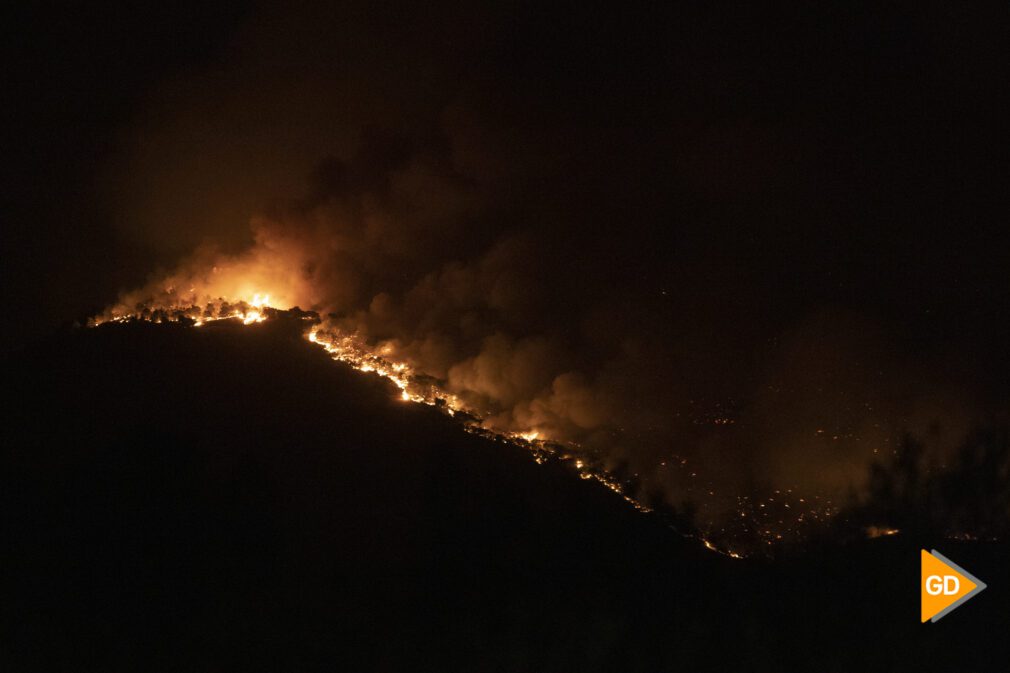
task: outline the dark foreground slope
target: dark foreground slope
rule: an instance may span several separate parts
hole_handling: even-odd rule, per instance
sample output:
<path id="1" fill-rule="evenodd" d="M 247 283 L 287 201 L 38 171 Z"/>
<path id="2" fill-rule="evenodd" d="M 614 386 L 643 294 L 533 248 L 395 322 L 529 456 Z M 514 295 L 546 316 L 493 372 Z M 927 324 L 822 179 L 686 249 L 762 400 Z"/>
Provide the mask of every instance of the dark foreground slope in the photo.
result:
<path id="1" fill-rule="evenodd" d="M 849 548 L 821 549 L 775 563 L 727 560 L 678 537 L 655 519 L 635 513 L 613 494 L 556 466 L 537 466 L 521 449 L 471 436 L 432 409 L 399 402 L 388 384 L 338 365 L 282 322 L 248 327 L 112 326 L 62 335 L 6 364 L 7 404 L 2 453 L 3 552 L 0 669 L 64 671 L 726 671 L 1005 670 L 1010 557 L 1001 545 L 935 545 L 990 584 L 989 590 L 935 626 L 918 624 L 918 543 L 896 537 Z"/>

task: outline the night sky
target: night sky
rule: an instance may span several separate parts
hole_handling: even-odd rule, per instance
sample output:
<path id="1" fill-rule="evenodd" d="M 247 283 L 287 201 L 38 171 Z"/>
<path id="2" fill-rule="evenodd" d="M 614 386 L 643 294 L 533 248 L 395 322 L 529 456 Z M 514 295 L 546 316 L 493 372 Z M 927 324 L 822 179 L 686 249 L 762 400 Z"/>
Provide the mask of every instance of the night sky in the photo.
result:
<path id="1" fill-rule="evenodd" d="M 631 496 L 671 514 L 682 527 L 749 550 L 782 533 L 797 543 L 844 537 L 868 525 L 977 537 L 1006 530 L 1005 436 L 1010 416 L 1010 278 L 1006 240 L 1009 10 L 1006 3 L 925 2 L 810 3 L 789 7 L 711 3 L 458 3 L 179 2 L 157 7 L 134 3 L 35 3 L 12 11 L 3 59 L 3 354 L 12 367 L 34 362 L 96 316 L 269 294 L 273 308 L 315 311 L 326 329 L 356 336 L 368 349 L 423 375 L 499 436 L 538 435 L 624 483 Z M 730 522 L 779 493 L 832 505 L 840 529 L 797 532 L 790 523 L 743 535 Z M 924 523 L 911 473 L 938 491 Z M 989 460 L 1001 478 L 976 485 Z"/>
<path id="2" fill-rule="evenodd" d="M 672 294 L 708 293 L 722 314 L 732 312 L 728 296 L 750 291 L 772 323 L 794 321 L 820 306 L 845 306 L 936 343 L 994 347 L 992 322 L 1005 312 L 1007 288 L 998 241 L 1004 205 L 1005 59 L 998 57 L 1008 20 L 999 2 L 966 8 L 946 3 L 850 3 L 778 10 L 757 7 L 543 8 L 539 2 L 483 7 L 308 4 L 177 3 L 159 10 L 121 2 L 90 9 L 77 3 L 37 3 L 14 14 L 5 59 L 5 194 L 8 292 L 27 333 L 104 306 L 121 290 L 139 284 L 159 264 L 171 264 L 208 237 L 236 247 L 249 241 L 249 219 L 277 200 L 304 197 L 314 172 L 329 159 L 347 160 L 367 130 L 448 146 L 435 149 L 495 213 L 470 220 L 472 246 L 441 254 L 465 259 L 510 230 L 534 229 L 569 254 L 553 259 L 563 271 L 568 258 L 590 256 L 599 276 L 615 276 L 645 296 L 664 287 Z"/>

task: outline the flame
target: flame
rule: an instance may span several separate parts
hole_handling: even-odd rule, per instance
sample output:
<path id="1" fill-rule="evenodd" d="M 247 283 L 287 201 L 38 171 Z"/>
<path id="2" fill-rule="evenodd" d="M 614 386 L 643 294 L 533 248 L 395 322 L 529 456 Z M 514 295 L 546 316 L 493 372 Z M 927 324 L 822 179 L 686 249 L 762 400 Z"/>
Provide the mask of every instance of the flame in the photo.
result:
<path id="1" fill-rule="evenodd" d="M 310 318 L 304 333 L 305 340 L 325 351 L 334 360 L 350 366 L 358 371 L 383 377 L 400 389 L 398 400 L 436 407 L 448 415 L 462 420 L 464 429 L 491 440 L 506 442 L 523 447 L 531 453 L 534 461 L 541 464 L 551 461 L 567 464 L 583 479 L 597 482 L 641 513 L 653 510 L 631 495 L 630 488 L 573 445 L 561 443 L 546 436 L 542 427 L 513 432 L 503 432 L 486 424 L 477 410 L 469 407 L 456 395 L 442 389 L 427 377 L 420 376 L 408 363 L 392 360 L 389 346 L 376 350 L 357 335 L 345 333 L 330 324 L 321 324 L 316 314 L 303 312 L 301 316 Z M 190 320 L 196 328 L 217 320 L 234 320 L 244 325 L 260 323 L 285 310 L 272 305 L 272 293 L 251 292 L 238 298 L 219 298 L 200 303 L 172 294 L 172 301 L 152 307 L 145 304 L 138 304 L 131 308 L 121 304 L 110 309 L 90 322 L 93 326 L 108 322 L 125 322 L 131 320 L 143 320 L 157 322 Z M 698 537 L 705 548 L 722 555 L 735 559 L 744 558 L 736 552 L 720 548 L 709 539 Z M 688 461 L 680 461 L 679 465 L 684 468 Z"/>
<path id="2" fill-rule="evenodd" d="M 341 362 L 361 372 L 382 377 L 397 387 L 399 401 L 430 406 L 460 421 L 464 430 L 492 440 L 512 443 L 528 450 L 536 463 L 565 463 L 582 479 L 596 482 L 616 495 L 637 511 L 647 513 L 654 510 L 633 496 L 635 486 L 618 478 L 590 454 L 571 443 L 559 442 L 541 427 L 505 433 L 485 421 L 477 410 L 467 406 L 463 400 L 405 362 L 396 360 L 392 345 L 373 346 L 357 334 L 347 334 L 332 325 L 321 322 L 316 314 L 298 311 L 297 316 L 306 319 L 305 339 L 328 353 L 333 360 Z M 697 522 L 702 533 L 686 536 L 696 538 L 706 549 L 737 560 L 745 556 L 726 545 L 769 548 L 785 539 L 803 539 L 811 527 L 836 516 L 841 509 L 830 500 L 812 496 L 801 497 L 787 489 L 776 490 L 765 497 L 735 496 L 736 517 L 720 526 L 713 521 Z M 168 287 L 165 302 L 121 303 L 88 322 L 91 326 L 136 320 L 155 322 L 186 321 L 198 328 L 215 321 L 230 320 L 246 326 L 261 323 L 281 313 L 294 313 L 297 309 L 276 309 L 276 294 L 252 291 L 231 299 L 220 298 L 197 302 L 194 290 L 182 296 Z M 700 478 L 689 461 L 674 454 L 669 462 L 670 468 L 683 470 L 698 485 L 687 488 L 688 496 L 717 498 L 714 487 Z M 869 539 L 900 534 L 899 529 L 882 526 L 869 526 L 864 531 Z M 732 423 L 732 419 L 718 418 L 716 424 Z"/>
<path id="3" fill-rule="evenodd" d="M 900 529 L 886 527 L 870 526 L 865 529 L 867 537 L 871 539 L 896 535 L 900 533 Z"/>
<path id="4" fill-rule="evenodd" d="M 243 323 L 247 325 L 256 322 L 262 322 L 265 318 L 260 311 L 254 310 L 240 315 Z"/>

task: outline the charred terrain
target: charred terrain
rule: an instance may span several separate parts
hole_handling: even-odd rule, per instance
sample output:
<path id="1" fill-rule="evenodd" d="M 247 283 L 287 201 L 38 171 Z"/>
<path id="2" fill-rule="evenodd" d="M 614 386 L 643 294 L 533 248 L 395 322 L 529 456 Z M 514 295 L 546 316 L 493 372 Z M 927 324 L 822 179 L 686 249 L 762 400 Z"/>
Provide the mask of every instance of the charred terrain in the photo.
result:
<path id="1" fill-rule="evenodd" d="M 790 671 L 1001 670 L 1007 651 L 1010 549 L 1005 542 L 957 542 L 906 534 L 844 543 L 817 542 L 768 558 L 729 559 L 675 533 L 661 516 L 637 512 L 620 497 L 558 463 L 536 464 L 522 447 L 466 433 L 457 422 L 428 406 L 403 403 L 391 383 L 337 363 L 302 338 L 300 326 L 277 319 L 244 328 L 226 321 L 201 328 L 135 323 L 68 330 L 6 361 L 7 398 L 1 471 L 4 530 L 1 665 L 7 671 L 465 670 L 470 671 Z M 938 625 L 917 623 L 918 548 L 936 546 L 989 583 L 989 590 Z"/>

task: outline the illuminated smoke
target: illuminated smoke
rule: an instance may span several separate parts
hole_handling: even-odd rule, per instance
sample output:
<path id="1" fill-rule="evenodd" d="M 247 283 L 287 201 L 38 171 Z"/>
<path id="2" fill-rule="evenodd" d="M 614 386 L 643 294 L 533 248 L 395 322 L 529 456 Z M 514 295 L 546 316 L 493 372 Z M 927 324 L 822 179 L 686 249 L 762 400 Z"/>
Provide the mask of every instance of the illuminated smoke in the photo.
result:
<path id="1" fill-rule="evenodd" d="M 561 257 L 566 249 L 521 226 L 486 242 L 468 232 L 467 223 L 487 217 L 485 200 L 455 172 L 442 147 L 414 149 L 399 139 L 372 135 L 347 162 L 331 161 L 318 172 L 310 195 L 253 219 L 253 244 L 244 251 L 225 254 L 204 246 L 167 275 L 124 295 L 97 322 L 137 317 L 157 321 L 185 318 L 200 326 L 212 320 L 237 319 L 247 324 L 265 319 L 270 310 L 300 308 L 322 316 L 305 336 L 343 362 L 393 381 L 403 400 L 434 405 L 462 418 L 469 429 L 524 444 L 539 458 L 558 457 L 644 511 L 659 504 L 677 511 L 693 508 L 696 526 L 709 545 L 736 550 L 798 538 L 838 513 L 848 492 L 861 490 L 871 461 L 888 454 L 903 431 L 922 431 L 942 454 L 967 429 L 965 403 L 948 389 L 924 382 L 921 370 L 886 350 L 886 339 L 871 323 L 846 313 L 817 312 L 783 330 L 763 367 L 727 362 L 733 350 L 718 343 L 668 342 L 670 313 L 653 313 L 654 302 L 606 294 L 607 279 L 578 279 L 579 264 Z"/>
<path id="2" fill-rule="evenodd" d="M 943 457 L 987 409 L 949 353 L 923 353 L 907 347 L 881 316 L 860 314 L 795 286 L 815 277 L 834 242 L 848 243 L 850 230 L 825 218 L 807 189 L 807 146 L 788 126 L 687 111 L 691 103 L 654 108 L 652 84 L 608 91 L 620 104 L 597 111 L 597 92 L 554 89 L 565 82 L 536 80 L 481 70 L 481 57 L 504 43 L 493 27 L 506 16 L 437 17 L 437 7 L 414 10 L 409 31 L 377 39 L 381 16 L 285 5 L 253 18 L 218 64 L 158 89 L 102 181 L 118 216 L 143 245 L 167 252 L 197 250 L 141 288 L 125 293 L 100 320 L 182 315 L 198 323 L 230 317 L 252 322 L 266 315 L 265 306 L 316 311 L 322 319 L 310 336 L 340 359 L 390 377 L 405 399 L 434 403 L 479 419 L 473 427 L 537 447 L 551 445 L 642 506 L 694 507 L 696 525 L 712 539 L 762 545 L 797 536 L 839 511 L 850 493 L 863 495 L 870 463 L 890 456 L 906 431 L 923 438 L 932 456 Z M 665 121 L 642 126 L 642 110 Z M 440 32 L 450 25 L 467 25 L 466 34 Z M 649 106 L 623 105 L 638 93 Z M 520 65 L 505 55 L 509 74 Z M 643 138 L 644 126 L 663 128 Z"/>

